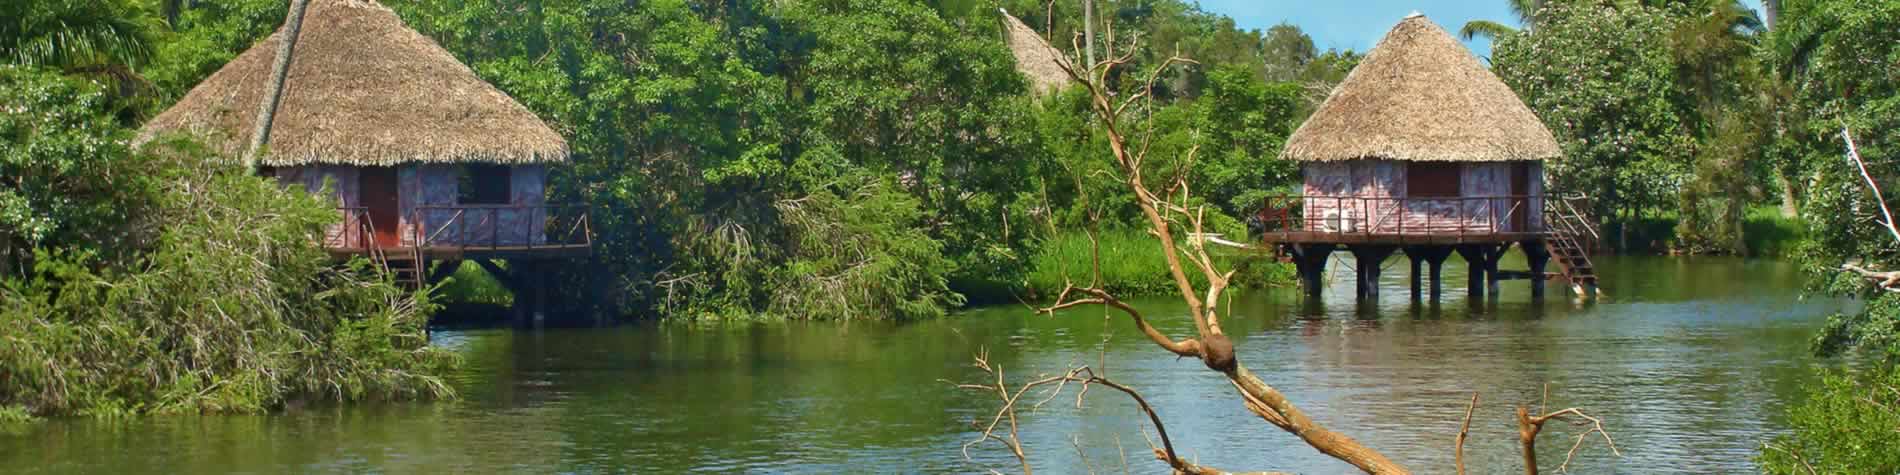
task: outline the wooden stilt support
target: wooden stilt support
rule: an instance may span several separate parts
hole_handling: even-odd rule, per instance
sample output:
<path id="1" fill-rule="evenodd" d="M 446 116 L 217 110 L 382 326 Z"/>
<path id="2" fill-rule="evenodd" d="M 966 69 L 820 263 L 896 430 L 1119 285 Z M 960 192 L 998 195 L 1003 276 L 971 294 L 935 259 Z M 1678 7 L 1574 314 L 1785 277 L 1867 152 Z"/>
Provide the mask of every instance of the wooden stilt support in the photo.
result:
<path id="1" fill-rule="evenodd" d="M 1521 243 L 1520 247 L 1526 255 L 1529 268 L 1531 290 L 1531 294 L 1534 301 L 1542 301 L 1545 296 L 1546 267 L 1552 256 L 1543 240 L 1534 240 Z"/>
<path id="2" fill-rule="evenodd" d="M 1416 302 L 1421 301 L 1422 283 L 1422 270 L 1423 256 L 1418 254 L 1413 248 L 1407 248 L 1406 255 L 1410 264 L 1409 286 L 1411 301 Z"/>
<path id="3" fill-rule="evenodd" d="M 1379 295 L 1379 283 L 1382 272 L 1382 263 L 1397 249 L 1391 246 L 1377 246 L 1357 245 L 1350 248 L 1356 259 L 1355 265 L 1357 277 L 1356 285 L 1358 298 L 1364 301 L 1377 302 Z"/>
<path id="4" fill-rule="evenodd" d="M 1290 246 L 1303 289 L 1307 296 L 1318 298 L 1321 294 L 1324 269 L 1328 258 L 1336 246 L 1332 244 L 1294 244 Z"/>
<path id="5" fill-rule="evenodd" d="M 543 269 L 535 269 L 538 271 L 528 276 L 529 284 L 532 288 L 533 301 L 531 310 L 533 323 L 537 328 L 544 325 L 547 319 L 548 301 L 546 293 L 549 283 L 548 273 Z"/>
<path id="6" fill-rule="evenodd" d="M 1485 265 L 1486 283 L 1490 298 L 1495 300 L 1501 297 L 1500 281 L 1501 281 L 1498 265 L 1502 257 L 1511 247 L 1510 242 L 1501 245 L 1491 246 L 1485 246 Z"/>
<path id="7" fill-rule="evenodd" d="M 1430 299 L 1434 302 L 1439 301 L 1442 295 L 1442 268 L 1452 251 L 1450 247 L 1431 247 L 1423 253 L 1429 266 L 1430 278 Z"/>
<path id="8" fill-rule="evenodd" d="M 1452 252 L 1451 248 L 1446 246 L 1407 246 L 1403 250 L 1411 261 L 1412 269 L 1411 283 L 1412 297 L 1414 301 L 1420 301 L 1425 271 L 1429 270 L 1430 289 L 1429 293 L 1431 300 L 1435 302 L 1439 300 L 1442 293 L 1442 265 Z"/>
<path id="9" fill-rule="evenodd" d="M 1486 275 L 1491 268 L 1487 263 L 1490 253 L 1486 248 L 1489 246 L 1473 245 L 1460 245 L 1455 248 L 1457 253 L 1468 262 L 1469 269 L 1467 284 L 1469 296 L 1474 299 L 1482 299 L 1485 295 L 1488 287 Z"/>

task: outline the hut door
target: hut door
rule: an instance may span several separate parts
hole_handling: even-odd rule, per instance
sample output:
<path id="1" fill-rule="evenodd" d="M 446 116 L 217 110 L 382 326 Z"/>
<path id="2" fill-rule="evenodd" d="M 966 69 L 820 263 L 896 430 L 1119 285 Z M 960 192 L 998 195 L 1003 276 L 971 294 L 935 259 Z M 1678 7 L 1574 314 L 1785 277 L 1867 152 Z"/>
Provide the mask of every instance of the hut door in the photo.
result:
<path id="1" fill-rule="evenodd" d="M 365 167 L 360 169 L 359 204 L 366 208 L 374 234 L 373 238 L 378 246 L 386 248 L 400 245 L 398 229 L 400 222 L 398 217 L 399 209 L 397 173 L 395 167 Z"/>
<path id="2" fill-rule="evenodd" d="M 1529 162 L 1513 162 L 1511 169 L 1511 192 L 1512 212 L 1510 221 L 1511 231 L 1518 232 L 1524 232 L 1529 230 L 1529 217 L 1531 213 L 1542 211 L 1530 209 L 1529 193 L 1530 167 Z"/>

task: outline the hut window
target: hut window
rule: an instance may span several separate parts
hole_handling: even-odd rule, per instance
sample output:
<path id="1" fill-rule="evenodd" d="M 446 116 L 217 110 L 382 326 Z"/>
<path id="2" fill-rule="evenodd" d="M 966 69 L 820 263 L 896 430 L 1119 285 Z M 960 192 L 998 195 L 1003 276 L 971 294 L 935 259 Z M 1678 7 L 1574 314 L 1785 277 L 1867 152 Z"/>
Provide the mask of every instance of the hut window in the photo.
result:
<path id="1" fill-rule="evenodd" d="M 466 164 L 458 179 L 458 203 L 463 204 L 509 204 L 511 196 L 510 168 L 504 165 L 490 164 Z"/>
<path id="2" fill-rule="evenodd" d="M 1411 197 L 1437 198 L 1461 196 L 1461 167 L 1457 164 L 1447 163 L 1413 162 L 1406 165 L 1407 194 Z"/>

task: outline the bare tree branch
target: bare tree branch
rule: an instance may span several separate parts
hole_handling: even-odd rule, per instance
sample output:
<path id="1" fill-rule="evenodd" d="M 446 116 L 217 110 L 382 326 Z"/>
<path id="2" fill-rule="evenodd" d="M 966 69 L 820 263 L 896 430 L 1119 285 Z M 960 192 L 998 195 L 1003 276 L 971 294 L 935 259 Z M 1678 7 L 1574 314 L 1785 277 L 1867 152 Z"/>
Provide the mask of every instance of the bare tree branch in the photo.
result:
<path id="1" fill-rule="evenodd" d="M 1474 392 L 1470 403 L 1467 408 L 1462 424 L 1456 439 L 1454 450 L 1456 470 L 1459 475 L 1464 475 L 1466 472 L 1466 467 L 1464 459 L 1464 446 L 1468 436 L 1469 428 L 1472 416 L 1479 398 L 1478 393 Z"/>

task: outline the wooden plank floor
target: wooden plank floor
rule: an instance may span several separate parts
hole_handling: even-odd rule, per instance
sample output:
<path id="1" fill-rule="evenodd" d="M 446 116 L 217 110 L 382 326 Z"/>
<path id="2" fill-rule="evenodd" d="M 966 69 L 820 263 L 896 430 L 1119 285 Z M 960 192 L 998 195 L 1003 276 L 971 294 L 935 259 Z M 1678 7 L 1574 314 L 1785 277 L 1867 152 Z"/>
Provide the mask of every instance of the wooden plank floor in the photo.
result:
<path id="1" fill-rule="evenodd" d="M 1266 232 L 1259 237 L 1262 242 L 1272 244 L 1364 244 L 1391 245 L 1437 245 L 1510 243 L 1544 238 L 1547 233 L 1531 232 L 1469 233 L 1463 234 L 1383 233 L 1345 233 L 1313 231 Z"/>
<path id="2" fill-rule="evenodd" d="M 568 245 L 549 244 L 530 246 L 434 246 L 423 248 L 422 253 L 426 258 L 455 260 L 464 259 L 560 259 L 584 257 L 591 255 L 591 245 L 584 244 Z M 364 248 L 329 248 L 328 250 L 333 256 L 344 257 L 369 254 L 369 250 Z M 381 250 L 391 257 L 411 255 L 412 247 L 394 247 Z"/>

